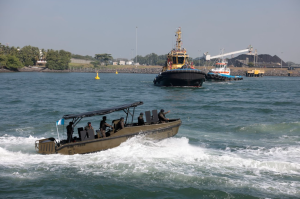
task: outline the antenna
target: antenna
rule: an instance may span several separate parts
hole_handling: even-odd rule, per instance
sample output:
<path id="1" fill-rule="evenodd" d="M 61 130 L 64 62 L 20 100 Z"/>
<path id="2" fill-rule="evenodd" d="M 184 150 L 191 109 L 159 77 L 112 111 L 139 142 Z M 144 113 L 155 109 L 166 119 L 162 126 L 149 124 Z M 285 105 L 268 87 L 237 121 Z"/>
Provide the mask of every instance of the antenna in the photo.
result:
<path id="1" fill-rule="evenodd" d="M 136 68 L 137 66 L 137 29 L 138 27 L 136 25 Z"/>

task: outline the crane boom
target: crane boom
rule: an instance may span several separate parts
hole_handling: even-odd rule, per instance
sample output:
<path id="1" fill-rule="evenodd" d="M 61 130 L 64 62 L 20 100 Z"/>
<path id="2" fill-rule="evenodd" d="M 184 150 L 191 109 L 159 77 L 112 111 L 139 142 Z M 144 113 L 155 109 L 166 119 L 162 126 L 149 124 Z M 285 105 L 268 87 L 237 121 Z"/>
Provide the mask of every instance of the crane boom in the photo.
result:
<path id="1" fill-rule="evenodd" d="M 212 56 L 208 55 L 208 52 L 203 54 L 203 57 L 207 60 L 208 60 L 212 59 L 226 56 L 239 53 L 247 52 L 252 53 L 253 48 L 250 44 L 249 47 L 247 49 L 236 51 L 231 52 L 227 53 L 214 56 Z"/>

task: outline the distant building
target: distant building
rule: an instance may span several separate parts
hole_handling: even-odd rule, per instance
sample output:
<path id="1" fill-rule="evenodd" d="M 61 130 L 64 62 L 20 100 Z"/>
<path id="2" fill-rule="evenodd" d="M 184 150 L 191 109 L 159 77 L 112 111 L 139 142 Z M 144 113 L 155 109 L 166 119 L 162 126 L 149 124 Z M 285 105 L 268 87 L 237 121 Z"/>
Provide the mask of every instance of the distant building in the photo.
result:
<path id="1" fill-rule="evenodd" d="M 39 52 L 40 56 L 38 62 L 37 60 L 37 65 L 44 65 L 48 62 L 44 59 L 44 54 L 43 56 L 42 50 L 39 50 Z"/>
<path id="2" fill-rule="evenodd" d="M 127 60 L 126 65 L 132 65 L 133 63 L 133 61 L 128 61 Z"/>
<path id="3" fill-rule="evenodd" d="M 141 64 L 137 63 L 134 63 L 134 65 L 138 65 L 137 66 Z"/>
<path id="4" fill-rule="evenodd" d="M 118 65 L 118 62 L 113 62 L 112 64 L 114 65 Z"/>
<path id="5" fill-rule="evenodd" d="M 125 61 L 119 61 L 119 65 L 125 65 Z"/>

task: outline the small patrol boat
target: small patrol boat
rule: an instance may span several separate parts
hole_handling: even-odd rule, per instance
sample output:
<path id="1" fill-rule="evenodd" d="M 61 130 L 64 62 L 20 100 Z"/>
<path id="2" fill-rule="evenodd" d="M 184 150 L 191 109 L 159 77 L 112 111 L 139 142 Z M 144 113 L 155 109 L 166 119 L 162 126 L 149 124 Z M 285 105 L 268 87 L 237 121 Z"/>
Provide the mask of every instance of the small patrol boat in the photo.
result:
<path id="1" fill-rule="evenodd" d="M 193 64 L 189 62 L 189 56 L 184 48 L 181 48 L 181 28 L 178 28 L 175 36 L 177 36 L 176 46 L 167 56 L 167 60 L 159 75 L 157 75 L 153 81 L 155 86 L 167 86 L 167 87 L 171 86 L 186 87 L 184 86 L 191 87 L 201 87 L 205 79 L 205 73 L 202 71 L 194 68 Z"/>
<path id="2" fill-rule="evenodd" d="M 169 121 L 164 123 L 159 122 L 157 110 L 152 110 L 152 116 L 150 111 L 145 111 L 146 120 L 145 125 L 139 125 L 133 122 L 135 107 L 143 104 L 144 103 L 140 101 L 129 104 L 124 104 L 119 106 L 88 112 L 77 114 L 64 115 L 61 119 L 67 120 L 71 120 L 73 124 L 72 126 L 75 130 L 75 126 L 84 118 L 109 114 L 116 111 L 124 111 L 126 115 L 126 118 L 123 129 L 118 129 L 118 123 L 120 119 L 112 120 L 112 128 L 106 132 L 107 137 L 103 137 L 98 129 L 95 134 L 94 129 L 84 130 L 82 126 L 77 128 L 78 133 L 78 137 L 73 134 L 71 142 L 64 140 L 58 140 L 54 138 L 48 138 L 35 141 L 35 148 L 38 153 L 43 154 L 60 154 L 69 155 L 90 153 L 105 150 L 116 147 L 127 140 L 127 139 L 137 135 L 144 135 L 155 140 L 159 140 L 170 137 L 175 136 L 178 132 L 181 123 L 181 119 L 169 119 Z"/>

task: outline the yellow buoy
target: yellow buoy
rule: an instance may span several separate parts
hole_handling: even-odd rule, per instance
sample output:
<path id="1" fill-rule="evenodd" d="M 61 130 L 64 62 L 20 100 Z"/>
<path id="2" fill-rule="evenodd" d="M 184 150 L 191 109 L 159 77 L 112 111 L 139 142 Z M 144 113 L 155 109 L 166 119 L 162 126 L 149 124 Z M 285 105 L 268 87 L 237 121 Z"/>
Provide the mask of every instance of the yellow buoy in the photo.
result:
<path id="1" fill-rule="evenodd" d="M 101 78 L 98 76 L 98 72 L 97 71 L 97 77 L 96 75 L 95 79 L 98 80 Z"/>
<path id="2" fill-rule="evenodd" d="M 116 74 L 118 74 L 117 70 L 116 69 Z"/>

